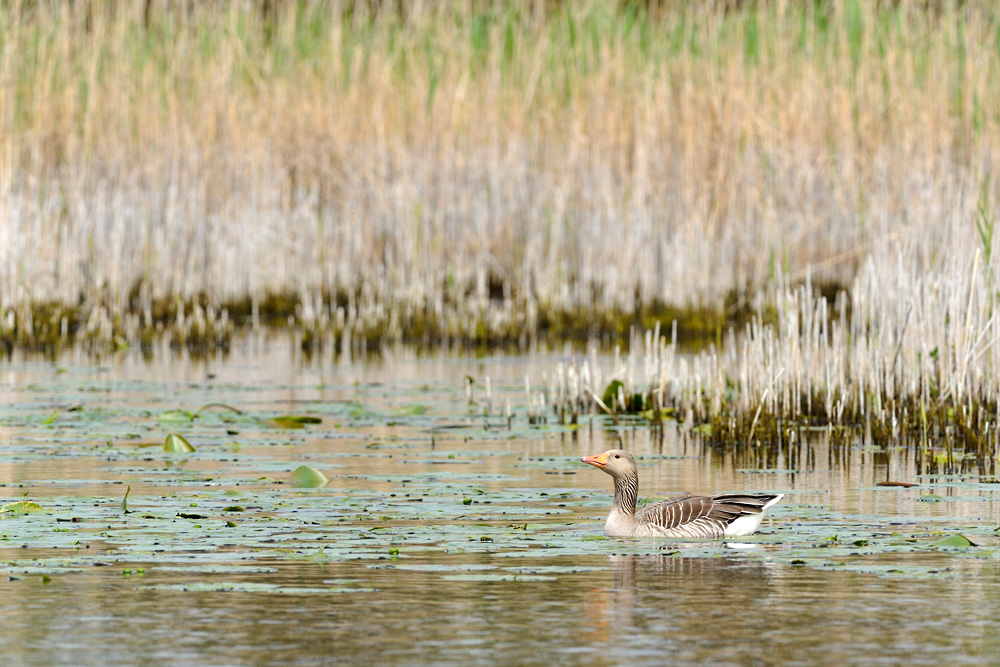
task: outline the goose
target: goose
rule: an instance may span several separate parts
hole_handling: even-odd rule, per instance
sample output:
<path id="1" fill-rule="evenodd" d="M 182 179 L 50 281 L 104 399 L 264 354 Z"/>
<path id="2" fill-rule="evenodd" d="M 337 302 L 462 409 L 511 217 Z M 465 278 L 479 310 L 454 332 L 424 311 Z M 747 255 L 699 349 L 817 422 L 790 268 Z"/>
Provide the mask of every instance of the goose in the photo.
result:
<path id="1" fill-rule="evenodd" d="M 638 485 L 637 467 L 634 457 L 626 450 L 614 449 L 595 456 L 583 456 L 580 461 L 596 467 L 613 477 L 615 490 L 614 503 L 605 525 L 605 535 L 609 537 L 664 537 L 700 539 L 750 535 L 760 526 L 766 510 L 780 500 L 784 494 L 725 494 L 710 496 L 683 495 L 651 504 L 636 512 Z"/>

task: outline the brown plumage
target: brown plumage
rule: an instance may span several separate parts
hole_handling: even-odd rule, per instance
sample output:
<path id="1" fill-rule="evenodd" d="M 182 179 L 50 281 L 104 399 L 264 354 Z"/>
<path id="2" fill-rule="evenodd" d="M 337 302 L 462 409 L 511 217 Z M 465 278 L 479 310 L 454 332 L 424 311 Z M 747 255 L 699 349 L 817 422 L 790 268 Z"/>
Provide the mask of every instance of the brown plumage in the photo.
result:
<path id="1" fill-rule="evenodd" d="M 622 450 L 610 450 L 600 455 L 583 457 L 582 461 L 599 468 L 613 477 L 615 489 L 614 505 L 605 524 L 605 534 L 610 537 L 649 537 L 712 538 L 752 534 L 759 526 L 766 510 L 782 498 L 784 494 L 724 494 L 712 496 L 696 496 L 688 494 L 652 504 L 637 512 L 638 478 L 635 460 L 629 452 Z"/>

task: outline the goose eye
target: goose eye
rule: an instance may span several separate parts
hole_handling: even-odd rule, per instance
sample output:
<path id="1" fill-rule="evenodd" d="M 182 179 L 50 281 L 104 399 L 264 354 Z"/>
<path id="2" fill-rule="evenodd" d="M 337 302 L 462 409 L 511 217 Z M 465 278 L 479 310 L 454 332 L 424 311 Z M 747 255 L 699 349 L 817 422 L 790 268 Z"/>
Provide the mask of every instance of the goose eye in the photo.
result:
<path id="1" fill-rule="evenodd" d="M 621 456 L 616 454 L 615 457 L 617 459 L 621 458 L 619 457 Z"/>

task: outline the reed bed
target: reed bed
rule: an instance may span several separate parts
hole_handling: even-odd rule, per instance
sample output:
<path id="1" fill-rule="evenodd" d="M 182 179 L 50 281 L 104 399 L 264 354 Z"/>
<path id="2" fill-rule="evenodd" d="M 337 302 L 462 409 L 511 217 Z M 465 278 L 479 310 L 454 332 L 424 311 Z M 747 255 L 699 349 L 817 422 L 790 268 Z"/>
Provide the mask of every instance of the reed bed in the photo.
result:
<path id="1" fill-rule="evenodd" d="M 1000 11 L 990 2 L 938 3 L 799 2 L 747 3 L 505 2 L 377 3 L 304 0 L 286 3 L 44 2 L 0 1 L 0 338 L 6 346 L 48 346 L 76 339 L 98 350 L 142 344 L 157 334 L 193 348 L 226 346 L 237 326 L 282 323 L 300 329 L 306 346 L 333 345 L 345 352 L 387 341 L 521 343 L 545 334 L 626 337 L 630 326 L 649 333 L 642 377 L 628 404 L 636 394 L 736 442 L 788 437 L 787 424 L 865 427 L 879 443 L 938 433 L 995 454 L 1000 392 L 995 311 L 997 262 L 992 243 L 1000 193 Z M 554 406 L 568 416 L 600 406 L 601 379 L 593 367 L 558 390 L 575 397 L 532 407 L 538 417 Z M 679 356 L 676 340 L 694 329 L 711 332 L 720 344 L 692 358 Z M 660 336 L 655 321 L 678 322 L 678 334 Z"/>
<path id="2" fill-rule="evenodd" d="M 899 266 L 895 275 L 878 274 L 870 263 L 851 285 L 851 307 L 845 291 L 832 303 L 814 293 L 809 280 L 797 287 L 785 286 L 772 295 L 778 306 L 777 324 L 763 324 L 758 317 L 741 331 L 730 330 L 724 345 L 693 355 L 679 351 L 675 334 L 661 335 L 658 329 L 634 334 L 629 355 L 602 363 L 594 347 L 587 357 L 559 367 L 534 391 L 527 379 L 525 407 L 530 423 L 579 423 L 607 413 L 619 425 L 649 424 L 660 429 L 675 421 L 688 433 L 717 448 L 786 450 L 821 431 L 836 445 L 851 445 L 860 440 L 882 453 L 903 447 L 917 447 L 921 472 L 977 472 L 996 476 L 1000 444 L 1000 319 L 991 307 L 995 294 L 976 254 L 962 279 L 946 282 L 936 277 L 928 280 Z M 906 285 L 911 297 L 900 300 L 891 284 Z"/>
<path id="3" fill-rule="evenodd" d="M 215 313 L 207 340 L 179 331 L 179 341 L 224 341 L 229 322 L 292 321 L 310 340 L 520 341 L 540 333 L 625 332 L 631 322 L 679 319 L 682 329 L 718 330 L 785 279 L 800 283 L 810 266 L 817 283 L 847 286 L 871 262 L 876 272 L 893 272 L 899 263 L 925 280 L 948 280 L 983 243 L 975 223 L 981 207 L 995 219 L 1000 97 L 997 10 L 991 3 L 883 6 L 866 2 L 706 4 L 444 2 L 401 4 L 303 0 L 287 3 L 173 3 L 152 2 L 0 2 L 0 124 L 0 333 L 8 344 L 42 344 L 57 333 L 102 345 L 139 343 L 149 331 L 176 329 L 180 312 Z M 997 259 L 985 251 L 981 268 L 993 275 Z"/>

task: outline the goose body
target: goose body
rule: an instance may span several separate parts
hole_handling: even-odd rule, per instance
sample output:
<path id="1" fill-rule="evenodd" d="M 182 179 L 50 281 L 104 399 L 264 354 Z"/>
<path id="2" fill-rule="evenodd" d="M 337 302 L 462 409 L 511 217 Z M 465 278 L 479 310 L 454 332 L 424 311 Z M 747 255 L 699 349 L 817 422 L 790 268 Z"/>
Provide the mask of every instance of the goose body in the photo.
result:
<path id="1" fill-rule="evenodd" d="M 580 460 L 602 470 L 613 477 L 615 490 L 614 505 L 605 524 L 605 535 L 611 537 L 664 537 L 704 539 L 750 535 L 760 526 L 766 510 L 782 498 L 784 494 L 724 494 L 709 496 L 698 496 L 687 494 L 648 505 L 637 512 L 638 480 L 636 463 L 632 455 L 624 450 L 610 450 L 596 456 L 585 456 Z"/>

